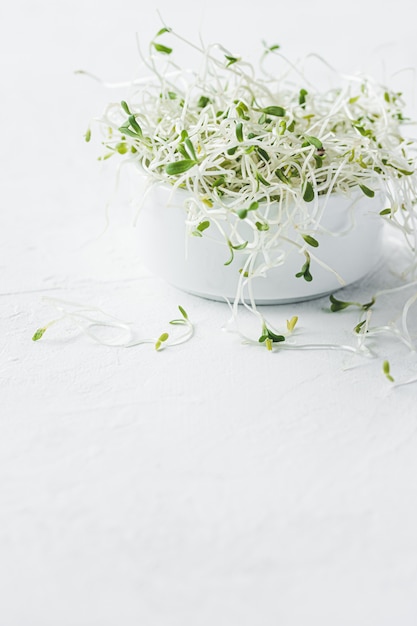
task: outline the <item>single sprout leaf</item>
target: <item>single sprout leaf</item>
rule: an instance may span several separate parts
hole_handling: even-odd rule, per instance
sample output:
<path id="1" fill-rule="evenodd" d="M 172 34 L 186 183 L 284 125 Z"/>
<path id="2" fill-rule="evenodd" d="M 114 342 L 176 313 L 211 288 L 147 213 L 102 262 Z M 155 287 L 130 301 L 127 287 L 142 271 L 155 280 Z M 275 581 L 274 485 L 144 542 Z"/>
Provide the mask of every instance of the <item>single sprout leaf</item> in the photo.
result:
<path id="1" fill-rule="evenodd" d="M 137 135 L 141 137 L 142 135 L 142 130 L 138 123 L 137 122 L 134 115 L 130 115 L 129 118 L 129 123 L 130 125 L 137 134 Z"/>
<path id="2" fill-rule="evenodd" d="M 362 184 L 359 185 L 359 186 L 362 191 L 366 196 L 371 198 L 375 196 L 375 192 L 366 186 Z"/>
<path id="3" fill-rule="evenodd" d="M 290 333 L 291 332 L 293 331 L 298 321 L 298 316 L 293 316 L 291 319 L 286 321 L 287 329 Z"/>
<path id="4" fill-rule="evenodd" d="M 41 339 L 47 329 L 47 327 L 44 327 L 37 329 L 32 338 L 33 341 L 37 341 Z"/>
<path id="5" fill-rule="evenodd" d="M 245 219 L 247 217 L 248 211 L 247 209 L 242 209 L 237 211 L 237 215 L 238 215 L 240 219 Z"/>
<path id="6" fill-rule="evenodd" d="M 309 253 L 305 251 L 304 253 L 306 260 L 300 271 L 301 272 L 296 273 L 295 277 L 299 278 L 303 277 L 307 282 L 312 282 L 313 278 L 310 272 L 310 257 Z"/>
<path id="7" fill-rule="evenodd" d="M 228 67 L 237 62 L 240 61 L 240 58 L 231 56 L 229 55 L 225 55 L 225 59 L 226 58 L 228 62 L 226 65 L 226 67 Z"/>
<path id="8" fill-rule="evenodd" d="M 365 325 L 366 321 L 367 320 L 363 320 L 354 327 L 354 332 L 358 334 L 360 334 L 364 325 Z"/>
<path id="9" fill-rule="evenodd" d="M 312 185 L 308 180 L 305 185 L 303 196 L 303 200 L 306 202 L 311 202 L 314 198 L 314 190 Z"/>
<path id="10" fill-rule="evenodd" d="M 172 53 L 172 48 L 171 48 L 155 42 L 153 42 L 153 45 L 157 52 L 159 52 L 168 55 Z"/>
<path id="11" fill-rule="evenodd" d="M 275 170 L 275 173 L 280 180 L 284 183 L 290 185 L 290 181 L 288 177 L 283 173 L 282 169 L 279 169 Z"/>
<path id="12" fill-rule="evenodd" d="M 157 32 L 156 37 L 160 36 L 165 33 L 170 32 L 171 32 L 172 29 L 168 27 L 163 27 Z"/>
<path id="13" fill-rule="evenodd" d="M 260 111 L 266 115 L 270 115 L 278 117 L 284 117 L 286 113 L 285 109 L 279 106 L 267 106 L 269 107 L 262 108 Z"/>
<path id="14" fill-rule="evenodd" d="M 184 142 L 187 148 L 189 155 L 195 161 L 197 161 L 197 158 L 194 147 L 190 139 L 187 137 Z"/>
<path id="15" fill-rule="evenodd" d="M 319 247 L 319 243 L 315 238 L 310 235 L 307 234 L 302 236 L 305 242 L 311 246 L 316 248 Z"/>
<path id="16" fill-rule="evenodd" d="M 263 231 L 268 231 L 269 229 L 269 224 L 264 222 L 260 222 L 258 220 L 255 225 L 256 225 L 257 230 L 262 232 Z"/>
<path id="17" fill-rule="evenodd" d="M 85 136 L 85 141 L 88 142 L 90 141 L 91 137 L 91 130 L 89 127 L 86 132 L 84 138 Z"/>
<path id="18" fill-rule="evenodd" d="M 181 314 L 186 321 L 188 319 L 188 315 L 184 308 L 180 305 L 178 305 L 178 308 Z"/>
<path id="19" fill-rule="evenodd" d="M 157 351 L 161 348 L 163 343 L 167 341 L 169 337 L 168 333 L 164 332 L 166 333 L 162 333 L 158 339 L 155 344 L 155 348 Z"/>
<path id="20" fill-rule="evenodd" d="M 391 208 L 387 208 L 379 212 L 379 215 L 383 216 L 384 215 L 391 215 L 392 211 L 392 209 Z"/>
<path id="21" fill-rule="evenodd" d="M 313 136 L 306 135 L 305 138 L 307 142 L 315 147 L 319 150 L 323 148 L 323 145 L 321 141 L 317 138 Z"/>
<path id="22" fill-rule="evenodd" d="M 200 222 L 197 227 L 197 229 L 200 233 L 210 227 L 210 221 L 206 220 L 201 222 Z"/>
<path id="23" fill-rule="evenodd" d="M 175 175 L 184 173 L 189 170 L 195 165 L 196 165 L 196 161 L 189 159 L 186 159 L 171 163 L 166 166 L 165 170 L 168 175 Z"/>
<path id="24" fill-rule="evenodd" d="M 299 104 L 302 106 L 304 106 L 306 101 L 306 95 L 308 94 L 307 90 L 303 89 L 301 89 L 299 93 Z"/>
<path id="25" fill-rule="evenodd" d="M 243 126 L 241 122 L 237 124 L 236 129 L 236 136 L 239 142 L 243 142 Z"/>
<path id="26" fill-rule="evenodd" d="M 130 116 L 131 114 L 131 112 L 127 103 L 125 102 L 127 101 L 122 100 L 121 102 L 121 106 L 125 113 Z"/>
<path id="27" fill-rule="evenodd" d="M 199 108 L 203 108 L 206 106 L 211 102 L 209 97 L 205 96 L 201 96 L 198 101 L 197 105 Z"/>
<path id="28" fill-rule="evenodd" d="M 385 360 L 383 363 L 383 372 L 388 380 L 391 382 L 394 382 L 394 379 L 390 373 L 390 366 L 389 361 Z"/>
<path id="29" fill-rule="evenodd" d="M 336 312 L 344 309 L 350 306 L 356 304 L 352 302 L 345 302 L 337 299 L 332 295 L 330 295 L 329 298 L 331 302 L 332 303 L 330 308 L 332 312 Z"/>
<path id="30" fill-rule="evenodd" d="M 347 302 L 341 301 L 337 299 L 332 295 L 330 295 L 329 298 L 332 303 L 330 309 L 332 312 L 336 312 L 342 310 L 351 306 L 355 306 L 359 307 L 362 311 L 367 311 L 374 305 L 376 301 L 375 297 L 372 297 L 371 301 L 367 303 L 363 304 L 357 302 L 351 301 Z"/>

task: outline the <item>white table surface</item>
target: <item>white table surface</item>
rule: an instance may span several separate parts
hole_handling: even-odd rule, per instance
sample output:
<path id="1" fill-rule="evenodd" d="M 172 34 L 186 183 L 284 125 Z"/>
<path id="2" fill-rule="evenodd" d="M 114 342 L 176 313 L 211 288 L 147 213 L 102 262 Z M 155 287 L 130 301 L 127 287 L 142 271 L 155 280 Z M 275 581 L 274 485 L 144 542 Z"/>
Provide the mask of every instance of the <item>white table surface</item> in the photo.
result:
<path id="1" fill-rule="evenodd" d="M 2 626 L 283 626 L 411 626 L 417 624 L 417 385 L 393 388 L 381 372 L 382 359 L 389 357 L 397 382 L 417 375 L 417 357 L 393 341 L 383 341 L 376 360 L 361 360 L 333 351 L 274 352 L 242 345 L 238 337 L 221 330 L 229 315 L 227 306 L 181 293 L 142 267 L 126 191 L 127 175 L 112 203 L 106 232 L 104 208 L 113 191 L 114 165 L 97 163 L 98 149 L 82 140 L 89 122 L 114 95 L 93 81 L 72 73 L 80 67 L 111 81 L 132 79 L 136 68 L 135 30 L 147 41 L 160 26 L 154 6 L 139 8 L 138 2 L 19 2 L 0 9 L 2 112 L 0 247 L 0 622 Z M 185 1 L 158 4 L 167 22 L 191 38 L 200 26 L 210 39 L 229 37 L 231 44 L 253 53 L 261 39 L 278 39 L 291 55 L 315 50 L 347 72 L 368 64 L 384 72 L 416 64 L 415 7 L 404 1 L 368 6 L 363 3 L 298 2 L 290 11 L 267 2 L 263 9 L 243 3 L 225 6 L 218 1 L 197 6 Z M 67 321 L 50 328 L 40 342 L 31 342 L 32 332 L 57 315 L 47 296 L 98 307 L 134 325 L 145 338 L 166 331 L 180 303 L 196 325 L 192 341 L 158 353 L 149 344 L 128 349 L 99 346 Z M 328 299 L 264 310 L 277 327 L 297 313 L 300 341 L 352 343 L 356 312 L 329 314 Z M 349 292 L 362 301 L 388 280 L 384 266 Z M 391 319 L 398 313 L 399 297 L 384 299 L 375 314 L 378 320 Z M 403 73 L 411 109 L 416 110 L 414 75 Z M 328 13 L 338 11 L 337 28 L 330 25 Z"/>

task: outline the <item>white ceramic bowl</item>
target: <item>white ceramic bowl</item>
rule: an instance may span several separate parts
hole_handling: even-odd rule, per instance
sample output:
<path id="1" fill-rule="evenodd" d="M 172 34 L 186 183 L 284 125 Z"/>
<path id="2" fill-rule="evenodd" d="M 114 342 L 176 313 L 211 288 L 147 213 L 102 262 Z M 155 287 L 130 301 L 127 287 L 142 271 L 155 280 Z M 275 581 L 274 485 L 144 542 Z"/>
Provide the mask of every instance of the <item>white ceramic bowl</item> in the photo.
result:
<path id="1" fill-rule="evenodd" d="M 249 253 L 248 248 L 242 251 L 236 251 L 234 260 L 230 265 L 224 266 L 230 255 L 228 247 L 223 237 L 213 224 L 200 238 L 187 235 L 186 221 L 187 215 L 184 205 L 188 193 L 183 190 L 174 191 L 170 187 L 162 185 L 154 188 L 147 198 L 138 220 L 140 255 L 145 265 L 153 272 L 181 290 L 203 297 L 218 300 L 235 298 L 241 274 L 239 273 Z M 360 279 L 374 267 L 381 255 L 382 221 L 378 214 L 382 206 L 382 197 L 368 198 L 360 192 L 349 197 L 340 195 L 330 196 L 319 224 L 323 230 L 314 234 L 320 245 L 317 249 L 306 245 L 305 249 L 335 271 L 343 279 L 345 286 Z M 312 282 L 294 276 L 300 270 L 305 260 L 303 251 L 290 244 L 282 244 L 286 256 L 284 264 L 268 270 L 265 276 L 256 276 L 252 281 L 253 294 L 257 304 L 278 304 L 310 299 L 328 294 L 343 286 L 334 273 L 323 267 L 313 258 L 311 262 Z M 227 230 L 227 222 L 221 225 Z M 249 296 L 245 290 L 245 300 Z"/>

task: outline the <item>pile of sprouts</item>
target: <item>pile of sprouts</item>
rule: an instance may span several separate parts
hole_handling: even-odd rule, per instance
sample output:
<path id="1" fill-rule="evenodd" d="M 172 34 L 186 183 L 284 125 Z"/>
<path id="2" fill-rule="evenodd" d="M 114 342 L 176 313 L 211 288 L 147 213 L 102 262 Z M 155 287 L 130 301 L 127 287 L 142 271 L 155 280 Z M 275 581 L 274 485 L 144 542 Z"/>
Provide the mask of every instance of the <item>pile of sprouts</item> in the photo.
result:
<path id="1" fill-rule="evenodd" d="M 289 225 L 296 223 L 300 238 L 294 245 L 316 247 L 320 244 L 314 236 L 322 214 L 320 199 L 334 193 L 350 195 L 356 191 L 371 198 L 382 193 L 388 202 L 381 212 L 383 218 L 402 231 L 410 247 L 414 249 L 416 244 L 416 215 L 417 177 L 415 171 L 415 142 L 404 138 L 402 128 L 406 122 L 401 94 L 379 84 L 367 77 L 343 78 L 342 86 L 322 92 L 315 89 L 300 71 L 297 87 L 285 77 L 297 69 L 284 60 L 277 45 L 266 46 L 261 60 L 259 77 L 251 65 L 218 44 L 206 47 L 189 43 L 191 53 L 200 55 L 200 68 L 194 71 L 180 68 L 175 61 L 174 48 L 162 42 L 166 36 L 183 41 L 181 37 L 164 26 L 150 44 L 148 56 L 141 56 L 151 76 L 132 84 L 131 93 L 127 99 L 108 106 L 101 121 L 105 129 L 106 158 L 116 153 L 125 161 L 138 166 L 150 185 L 163 183 L 189 191 L 187 205 L 191 234 L 201 236 L 213 224 L 225 233 L 222 222 L 227 222 L 233 235 L 227 242 L 232 257 L 236 246 L 254 251 L 278 248 L 280 237 L 285 235 Z M 312 280 L 311 271 L 303 271 L 304 280 Z M 248 239 L 248 226 L 253 232 Z M 272 56 L 276 64 L 268 63 Z"/>
<path id="2" fill-rule="evenodd" d="M 235 302 L 230 305 L 236 327 L 239 302 L 257 316 L 261 325 L 261 337 L 252 339 L 238 330 L 245 341 L 264 345 L 268 349 L 321 347 L 314 345 L 293 345 L 291 338 L 298 317 L 288 320 L 285 331 L 275 329 L 266 321 L 252 297 L 248 304 L 243 295 L 244 287 L 261 271 L 285 262 L 284 242 L 296 246 L 305 257 L 294 280 L 312 281 L 314 277 L 314 259 L 320 261 L 320 222 L 326 202 L 333 193 L 350 197 L 363 194 L 369 198 L 369 205 L 395 230 L 401 232 L 409 252 L 409 264 L 402 277 L 409 281 L 391 290 L 396 291 L 416 287 L 417 207 L 416 141 L 407 137 L 402 130 L 411 122 L 405 117 L 403 95 L 366 76 L 338 76 L 338 87 L 318 90 L 298 67 L 283 56 L 279 46 L 265 44 L 258 69 L 223 46 L 190 42 L 164 25 L 150 43 L 145 55 L 138 46 L 147 77 L 131 82 L 125 100 L 109 104 L 99 120 L 104 136 L 104 160 L 115 154 L 122 159 L 121 165 L 132 164 L 144 175 L 146 183 L 144 195 L 156 184 L 187 190 L 185 206 L 188 234 L 205 238 L 208 229 L 217 229 L 225 239 L 225 265 L 231 265 L 236 251 L 244 251 L 246 260 L 240 272 Z M 358 337 L 357 346 L 330 346 L 370 355 L 365 338 L 383 331 L 370 323 L 375 297 L 365 304 L 343 301 L 331 295 L 330 308 L 335 312 L 354 306 L 359 308 L 360 317 L 354 331 Z M 385 331 L 396 334 L 412 351 L 415 347 L 407 325 L 408 314 L 417 297 L 415 293 L 404 304 L 401 328 L 386 326 Z M 184 69 L 176 60 L 175 47 L 185 45 L 198 67 Z M 389 362 L 384 362 L 384 373 L 390 380 Z M 264 258 L 258 269 L 254 259 Z M 92 135 L 88 129 L 86 140 Z"/>

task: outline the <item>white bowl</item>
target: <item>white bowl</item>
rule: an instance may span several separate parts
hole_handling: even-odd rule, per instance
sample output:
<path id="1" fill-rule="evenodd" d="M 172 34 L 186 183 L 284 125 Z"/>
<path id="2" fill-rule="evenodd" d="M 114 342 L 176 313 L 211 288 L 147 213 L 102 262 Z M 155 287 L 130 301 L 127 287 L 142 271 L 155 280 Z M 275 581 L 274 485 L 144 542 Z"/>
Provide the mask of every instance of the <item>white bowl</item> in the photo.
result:
<path id="1" fill-rule="evenodd" d="M 359 280 L 375 266 L 380 256 L 383 221 L 378 214 L 383 207 L 381 196 L 369 198 L 359 192 L 348 196 L 332 194 L 324 206 L 325 198 L 319 200 L 318 210 L 323 210 L 318 229 L 312 234 L 319 242 L 319 247 L 315 249 L 305 244 L 304 249 L 312 255 L 310 272 L 314 279 L 310 282 L 294 277 L 305 262 L 303 250 L 285 242 L 276 250 L 285 252 L 285 263 L 269 269 L 264 276 L 256 276 L 251 280 L 254 299 L 257 304 L 278 304 L 311 299 L 331 293 L 343 286 Z M 164 185 L 153 188 L 142 208 L 138 221 L 140 255 L 145 265 L 153 272 L 181 290 L 203 297 L 217 300 L 234 299 L 242 276 L 239 272 L 250 253 L 250 246 L 241 251 L 235 251 L 233 263 L 224 266 L 230 255 L 227 243 L 214 224 L 199 237 L 190 236 L 186 229 L 187 214 L 184 204 L 189 196 L 185 190 L 176 190 Z M 299 234 L 291 227 L 287 234 L 299 238 Z M 222 225 L 228 235 L 231 228 L 226 220 Z M 245 288 L 244 299 L 248 300 L 248 292 Z M 328 266 L 331 270 L 320 265 L 319 261 Z M 263 260 L 260 254 L 258 262 Z"/>

